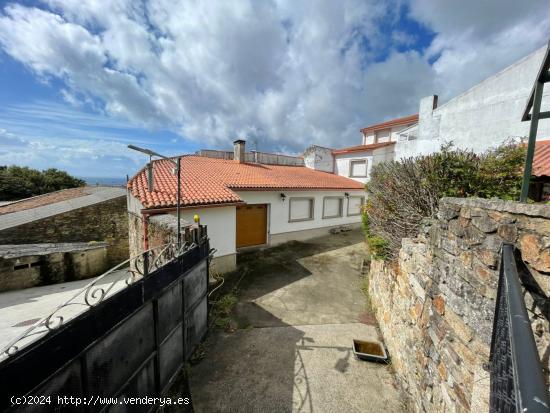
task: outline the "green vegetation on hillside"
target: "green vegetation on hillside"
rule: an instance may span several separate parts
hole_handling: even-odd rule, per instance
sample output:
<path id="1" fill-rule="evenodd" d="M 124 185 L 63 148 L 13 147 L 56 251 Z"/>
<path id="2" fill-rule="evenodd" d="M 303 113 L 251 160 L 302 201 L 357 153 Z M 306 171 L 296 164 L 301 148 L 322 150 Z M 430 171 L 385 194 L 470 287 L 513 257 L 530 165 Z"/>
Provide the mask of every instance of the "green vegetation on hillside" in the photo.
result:
<path id="1" fill-rule="evenodd" d="M 0 166 L 0 201 L 6 201 L 17 200 L 58 190 L 83 186 L 86 185 L 84 181 L 74 177 L 63 171 L 53 168 L 41 171 L 27 167 L 9 166 Z"/>
<path id="2" fill-rule="evenodd" d="M 440 198 L 447 196 L 454 197 L 471 197 L 490 198 L 495 197 L 507 200 L 516 200 L 519 196 L 526 150 L 524 145 L 507 144 L 480 154 L 467 150 L 456 149 L 450 144 L 442 147 L 440 152 L 376 165 L 372 167 L 371 179 L 367 185 L 368 199 L 364 210 L 363 227 L 373 258 L 395 258 L 401 246 L 401 239 L 407 237 L 415 237 L 418 233 L 422 219 L 434 217 L 437 212 Z"/>

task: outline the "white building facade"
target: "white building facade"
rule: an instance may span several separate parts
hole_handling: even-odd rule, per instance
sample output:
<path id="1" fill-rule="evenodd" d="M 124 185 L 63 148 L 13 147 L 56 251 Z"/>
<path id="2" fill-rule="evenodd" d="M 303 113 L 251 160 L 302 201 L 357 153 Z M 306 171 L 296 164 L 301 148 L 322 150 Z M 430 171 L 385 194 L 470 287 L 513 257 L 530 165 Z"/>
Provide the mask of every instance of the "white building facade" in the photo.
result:
<path id="1" fill-rule="evenodd" d="M 395 150 L 396 159 L 437 152 L 443 143 L 453 142 L 456 147 L 481 152 L 499 145 L 508 140 L 518 141 L 528 136 L 529 130 L 529 122 L 522 122 L 521 117 L 546 51 L 545 46 L 441 105 L 438 105 L 437 96 L 429 96 L 420 100 L 418 122 L 413 129 L 414 140 L 403 139 L 397 142 Z M 537 140 L 545 140 L 550 138 L 550 121 L 540 120 Z M 543 96 L 543 111 L 550 103 L 550 88 L 545 88 Z"/>

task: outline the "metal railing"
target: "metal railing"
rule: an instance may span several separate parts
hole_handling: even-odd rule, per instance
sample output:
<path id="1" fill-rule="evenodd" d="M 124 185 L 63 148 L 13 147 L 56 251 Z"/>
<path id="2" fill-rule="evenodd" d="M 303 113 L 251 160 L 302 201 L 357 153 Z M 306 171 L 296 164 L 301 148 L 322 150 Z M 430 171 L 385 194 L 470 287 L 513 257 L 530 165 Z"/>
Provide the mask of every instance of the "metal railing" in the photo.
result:
<path id="1" fill-rule="evenodd" d="M 524 412 L 535 413 L 550 412 L 547 386 L 544 380 L 541 364 L 522 293 L 514 251 L 514 246 L 510 244 L 502 244 L 500 271 L 491 344 L 490 363 L 490 376 L 491 380 L 490 399 L 490 409 L 492 413 Z"/>
<path id="2" fill-rule="evenodd" d="M 106 299 L 121 290 L 169 262 L 195 244 L 185 243 L 179 251 L 176 243 L 172 242 L 142 252 L 115 266 L 99 276 L 94 278 L 72 296 L 59 305 L 12 340 L 0 350 L 0 362 L 3 358 L 15 355 L 23 347 L 33 342 L 47 334 L 59 328 L 69 320 L 75 317 L 82 312 L 98 305 Z"/>

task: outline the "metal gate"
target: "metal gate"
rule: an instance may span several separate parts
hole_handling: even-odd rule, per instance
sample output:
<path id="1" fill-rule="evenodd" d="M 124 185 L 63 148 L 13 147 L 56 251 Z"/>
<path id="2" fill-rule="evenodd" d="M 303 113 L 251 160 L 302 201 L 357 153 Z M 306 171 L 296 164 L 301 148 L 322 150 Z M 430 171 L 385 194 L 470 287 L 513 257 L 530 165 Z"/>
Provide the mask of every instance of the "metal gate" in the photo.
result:
<path id="1" fill-rule="evenodd" d="M 28 411 L 97 411 L 112 410 L 115 399 L 116 411 L 152 411 L 158 404 L 128 405 L 122 402 L 123 398 L 159 397 L 166 392 L 206 333 L 208 324 L 207 297 L 209 245 L 205 226 L 194 229 L 189 242 L 179 251 L 172 245 L 162 248 L 162 255 L 150 250 L 134 260 L 132 274 L 140 273 L 123 288 L 110 296 L 108 294 L 112 287 L 92 283 L 82 292 L 83 302 L 67 302 L 37 324 L 5 350 L 4 359 L 0 364 L 1 410 Z M 84 312 L 67 322 L 63 322 L 61 311 L 77 304 L 88 306 Z M 58 396 L 68 396 L 80 401 L 82 405 L 60 404 Z M 42 337 L 19 350 L 18 346 L 42 329 Z M 33 400 L 27 396 L 35 396 L 34 402 L 47 402 L 40 404 L 14 404 L 14 401 Z M 190 394 L 181 394 L 181 398 L 190 397 Z"/>

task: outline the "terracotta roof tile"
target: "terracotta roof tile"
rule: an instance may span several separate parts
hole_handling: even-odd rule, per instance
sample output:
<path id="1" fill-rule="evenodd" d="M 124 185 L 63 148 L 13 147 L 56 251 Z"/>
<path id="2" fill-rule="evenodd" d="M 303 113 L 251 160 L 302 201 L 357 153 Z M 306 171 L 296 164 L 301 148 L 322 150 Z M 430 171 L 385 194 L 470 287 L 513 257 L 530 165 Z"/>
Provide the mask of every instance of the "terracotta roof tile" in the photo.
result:
<path id="1" fill-rule="evenodd" d="M 353 152 L 359 152 L 372 150 L 388 146 L 393 145 L 396 143 L 394 142 L 386 142 L 382 143 L 377 143 L 364 145 L 360 145 L 344 148 L 336 149 L 331 152 L 334 154 L 341 154 Z"/>
<path id="2" fill-rule="evenodd" d="M 243 201 L 233 190 L 240 190 L 313 189 L 334 189 L 338 190 L 353 189 L 363 189 L 364 185 L 353 180 L 329 173 L 314 170 L 300 166 L 286 166 L 249 163 L 238 163 L 234 161 L 196 156 L 183 156 L 181 160 L 182 206 L 236 203 Z M 154 190 L 149 192 L 146 178 L 147 172 L 144 168 L 129 181 L 128 186 L 133 196 L 137 197 L 146 208 L 153 208 L 172 207 L 176 205 L 176 198 L 177 186 L 176 177 L 172 174 L 173 164 L 166 160 L 160 160 L 153 163 Z"/>
<path id="3" fill-rule="evenodd" d="M 365 128 L 361 129 L 362 133 L 370 132 L 378 130 L 386 129 L 395 126 L 406 125 L 418 122 L 418 113 L 413 115 L 407 116 L 390 120 L 382 123 L 371 125 Z"/>
<path id="4" fill-rule="evenodd" d="M 535 146 L 535 150 L 533 162 L 533 170 L 532 174 L 535 176 L 550 176 L 550 140 L 546 140 L 542 141 L 537 141 Z"/>

